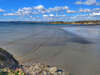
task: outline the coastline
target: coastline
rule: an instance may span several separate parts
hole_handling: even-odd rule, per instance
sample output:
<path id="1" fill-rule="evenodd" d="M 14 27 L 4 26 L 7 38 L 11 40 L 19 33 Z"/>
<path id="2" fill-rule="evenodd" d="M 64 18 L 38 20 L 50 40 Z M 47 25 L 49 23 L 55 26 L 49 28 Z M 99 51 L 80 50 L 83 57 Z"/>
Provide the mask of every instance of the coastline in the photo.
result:
<path id="1" fill-rule="evenodd" d="M 75 34 L 68 31 L 65 31 L 61 28 L 68 26 L 59 26 L 55 25 L 57 26 L 37 26 L 33 27 L 31 34 L 30 34 L 26 37 L 6 43 L 3 44 L 3 48 L 7 50 L 9 52 L 14 55 L 14 56 L 19 62 L 24 64 L 25 63 L 42 63 L 59 66 L 65 70 L 65 72 L 71 72 L 75 75 L 88 75 L 88 74 L 87 70 L 91 70 L 88 72 L 92 75 L 93 73 L 94 75 L 96 70 L 100 70 L 99 69 L 93 70 L 94 66 L 100 66 L 96 63 L 99 63 L 99 56 L 97 59 L 96 55 L 99 55 L 99 44 L 100 43 L 97 38 L 92 40 L 90 39 L 84 38 L 81 36 Z M 30 32 L 26 32 L 27 35 Z M 99 28 L 99 26 L 95 26 L 98 28 Z M 87 27 L 87 26 L 85 27 L 90 28 L 92 27 Z M 22 34 L 20 33 L 19 33 L 20 35 Z M 84 69 L 84 73 L 83 71 Z M 20 57 L 21 56 L 23 57 Z"/>
<path id="2" fill-rule="evenodd" d="M 16 60 L 13 56 L 14 55 L 12 55 L 5 50 L 1 48 L 0 49 L 0 75 L 67 75 L 65 74 L 70 75 L 69 71 L 68 73 L 63 72 L 65 71 L 55 66 L 52 66 L 44 64 L 37 63 L 27 64 L 23 64 L 23 65 L 18 63 L 20 62 Z"/>

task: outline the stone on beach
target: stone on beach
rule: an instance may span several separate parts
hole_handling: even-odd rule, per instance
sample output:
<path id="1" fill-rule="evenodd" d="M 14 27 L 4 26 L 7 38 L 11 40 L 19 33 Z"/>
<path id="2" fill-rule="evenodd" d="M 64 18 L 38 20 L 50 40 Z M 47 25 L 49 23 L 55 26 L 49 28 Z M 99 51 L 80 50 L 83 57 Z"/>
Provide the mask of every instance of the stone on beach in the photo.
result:
<path id="1" fill-rule="evenodd" d="M 40 64 L 34 64 L 26 66 L 24 65 L 23 67 L 25 70 L 27 74 L 34 75 L 65 75 L 63 70 L 59 70 L 59 68 L 55 67 L 56 66 L 52 67 L 48 65 L 42 64 L 38 63 Z"/>
<path id="2" fill-rule="evenodd" d="M 49 71 L 51 74 L 55 74 L 56 71 L 57 73 L 57 67 L 51 67 L 50 69 L 49 67 Z"/>

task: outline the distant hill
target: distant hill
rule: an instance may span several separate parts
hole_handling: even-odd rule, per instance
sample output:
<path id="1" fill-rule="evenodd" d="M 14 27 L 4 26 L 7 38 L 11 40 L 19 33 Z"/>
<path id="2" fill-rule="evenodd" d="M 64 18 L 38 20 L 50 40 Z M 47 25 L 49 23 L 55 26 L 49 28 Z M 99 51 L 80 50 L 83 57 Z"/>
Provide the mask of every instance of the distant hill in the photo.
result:
<path id="1" fill-rule="evenodd" d="M 47 22 L 37 21 L 39 22 L 35 21 L 0 21 L 0 23 L 8 23 L 21 24 L 100 24 L 100 20 L 91 20 L 87 21 L 75 21 L 71 22 L 59 21 Z"/>
<path id="2" fill-rule="evenodd" d="M 51 24 L 100 24 L 100 20 L 94 20 L 96 21 L 92 20 L 90 21 L 80 21 L 68 22 L 60 21 L 52 22 L 48 22 Z"/>

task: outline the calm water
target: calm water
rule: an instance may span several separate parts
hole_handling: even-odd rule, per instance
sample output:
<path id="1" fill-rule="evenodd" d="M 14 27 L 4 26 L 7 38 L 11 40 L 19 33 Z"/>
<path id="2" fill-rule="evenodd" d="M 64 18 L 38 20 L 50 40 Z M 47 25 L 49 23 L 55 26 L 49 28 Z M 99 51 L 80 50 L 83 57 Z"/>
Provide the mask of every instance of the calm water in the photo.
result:
<path id="1" fill-rule="evenodd" d="M 32 34 L 34 31 L 35 30 L 34 27 L 37 27 L 33 24 L 16 24 L 12 23 L 14 24 L 10 23 L 9 24 L 7 23 L 0 23 L 0 44 L 8 43 L 12 41 L 13 41 L 26 37 L 30 35 L 32 35 Z M 38 30 L 37 29 L 37 31 L 38 31 Z"/>
<path id="2" fill-rule="evenodd" d="M 36 30 L 38 32 L 38 31 L 41 31 L 41 28 L 39 28 L 44 26 L 50 26 L 49 24 L 45 24 L 45 25 L 42 24 L 15 24 L 15 23 L 0 23 L 0 42 L 2 42 L 2 43 L 0 43 L 0 44 L 2 44 L 6 42 L 6 43 L 9 42 L 29 36 L 29 35 L 32 35 L 32 33 Z M 61 26 L 60 24 L 58 25 L 57 26 Z M 51 26 L 54 26 L 51 24 Z M 56 26 L 56 25 L 55 26 Z M 63 26 L 63 25 L 62 25 Z M 65 26 L 66 26 L 66 25 Z"/>
<path id="3" fill-rule="evenodd" d="M 100 26 L 94 26 L 90 28 L 92 29 L 88 29 L 91 27 L 86 26 L 88 27 L 83 27 L 79 28 L 81 27 L 76 27 L 76 28 L 72 26 L 72 27 L 69 28 L 65 26 L 71 26 L 69 25 L 61 25 L 62 24 L 56 25 L 54 25 L 50 24 L 52 25 L 47 24 L 43 25 L 44 24 L 40 25 L 42 24 L 21 24 L 7 23 L 0 23 L 0 41 L 1 43 L 0 44 L 2 44 L 6 42 L 6 43 L 9 42 L 19 39 L 32 35 L 34 32 L 34 31 L 38 31 L 36 32 L 43 30 L 41 28 L 44 26 L 48 26 L 46 27 L 51 26 L 55 26 L 53 27 L 58 26 L 59 27 L 60 26 L 61 28 L 70 32 L 84 37 L 84 36 L 88 38 L 89 37 L 90 38 L 99 39 L 100 35 L 99 36 L 100 30 Z"/>
<path id="4" fill-rule="evenodd" d="M 31 25 L 24 25 L 10 24 L 0 24 L 0 42 L 3 41 L 8 41 L 15 40 L 16 39 L 25 37 L 31 34 L 32 32 L 32 28 L 35 26 Z"/>

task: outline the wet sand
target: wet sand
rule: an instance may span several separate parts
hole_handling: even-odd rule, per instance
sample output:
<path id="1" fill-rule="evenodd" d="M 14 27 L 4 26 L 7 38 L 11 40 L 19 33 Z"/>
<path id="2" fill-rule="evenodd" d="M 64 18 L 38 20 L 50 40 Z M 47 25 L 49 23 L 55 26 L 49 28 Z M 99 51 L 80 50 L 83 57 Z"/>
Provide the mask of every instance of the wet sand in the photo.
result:
<path id="1" fill-rule="evenodd" d="M 99 31 L 100 26 L 86 26 L 74 27 L 62 26 L 58 25 L 60 26 L 35 26 L 33 29 L 32 34 L 25 37 L 20 38 L 12 41 L 3 43 L 3 45 L 1 41 L 0 46 L 1 46 L 6 49 L 16 57 L 20 62 L 21 63 L 26 63 L 37 62 L 46 63 L 63 67 L 66 72 L 72 72 L 73 75 L 100 75 L 100 44 Z M 88 33 L 89 34 L 84 35 L 84 33 L 87 33 L 84 31 L 87 30 L 90 29 Z M 85 30 L 81 31 L 83 27 Z M 92 39 L 92 36 L 95 36 L 97 37 L 94 37 Z M 92 28 L 92 32 L 90 31 Z M 25 33 L 28 34 L 28 32 Z M 98 31 L 94 31 L 97 30 L 98 30 Z M 95 32 L 96 32 L 96 35 L 95 34 Z M 90 34 L 91 36 L 89 36 Z"/>

